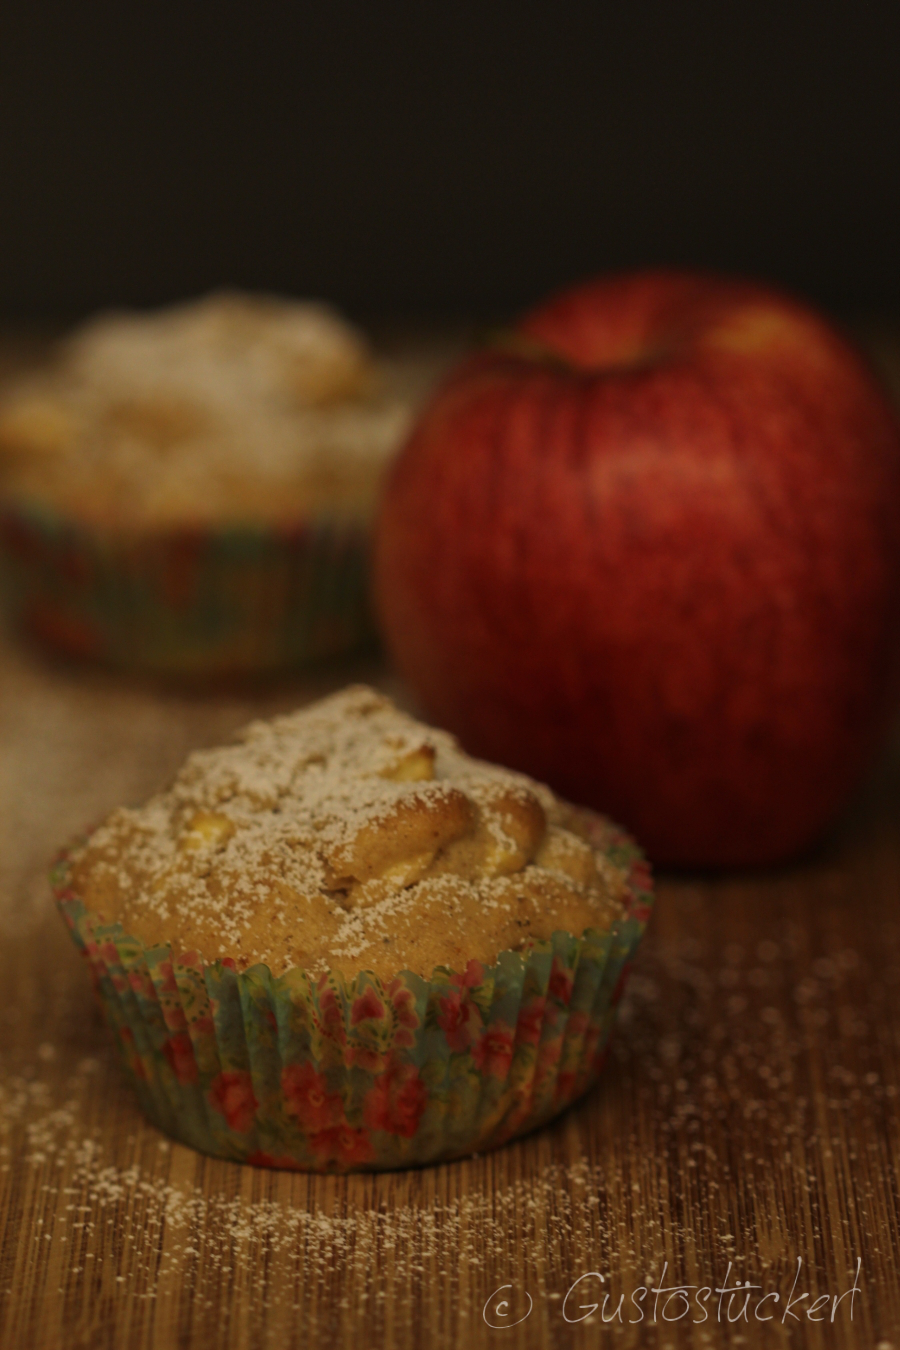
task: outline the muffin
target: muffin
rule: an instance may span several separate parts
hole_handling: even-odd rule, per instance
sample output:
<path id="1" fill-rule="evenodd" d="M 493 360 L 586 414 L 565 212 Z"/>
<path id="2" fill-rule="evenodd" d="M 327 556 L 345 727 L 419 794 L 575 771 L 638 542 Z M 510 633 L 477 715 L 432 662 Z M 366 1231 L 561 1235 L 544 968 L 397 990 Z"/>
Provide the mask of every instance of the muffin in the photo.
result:
<path id="1" fill-rule="evenodd" d="M 193 753 L 168 790 L 137 809 L 121 809 L 60 860 L 53 878 L 58 902 L 91 971 L 97 991 L 145 1110 L 162 1129 L 205 1152 L 262 1164 L 306 1169 L 399 1167 L 490 1148 L 547 1120 L 587 1089 L 599 1072 L 626 971 L 650 911 L 649 873 L 633 843 L 607 820 L 559 801 L 543 784 L 467 756 L 452 738 L 409 717 L 372 689 L 354 686 L 291 715 L 249 725 L 232 745 Z"/>
<path id="2" fill-rule="evenodd" d="M 0 497 L 13 613 L 20 626 L 57 649 L 127 667 L 176 674 L 228 674 L 282 668 L 349 649 L 372 636 L 365 582 L 369 523 L 385 467 L 406 431 L 424 374 L 410 365 L 377 367 L 362 335 L 326 306 L 240 294 L 219 294 L 154 313 L 102 315 L 63 343 L 51 368 L 8 389 L 0 402 Z"/>

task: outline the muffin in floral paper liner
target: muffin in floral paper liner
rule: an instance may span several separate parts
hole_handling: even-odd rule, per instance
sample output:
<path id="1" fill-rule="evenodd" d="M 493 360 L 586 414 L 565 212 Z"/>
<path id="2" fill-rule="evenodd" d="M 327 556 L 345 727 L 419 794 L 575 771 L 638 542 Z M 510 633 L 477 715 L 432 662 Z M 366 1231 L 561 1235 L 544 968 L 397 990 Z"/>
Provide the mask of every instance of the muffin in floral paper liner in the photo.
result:
<path id="1" fill-rule="evenodd" d="M 7 389 L 0 399 L 0 540 L 6 560 L 8 604 L 16 625 L 54 650 L 134 669 L 175 675 L 238 674 L 293 666 L 363 645 L 374 636 L 367 595 L 368 530 L 383 473 L 428 382 L 430 363 L 394 360 L 377 368 L 361 334 L 325 306 L 226 293 L 151 314 L 103 316 L 84 326 L 62 346 L 51 369 Z"/>
<path id="2" fill-rule="evenodd" d="M 251 724 L 234 745 L 192 754 L 170 789 L 137 810 L 121 810 L 60 860 L 53 875 L 57 901 L 88 964 L 99 999 L 146 1114 L 164 1131 L 206 1153 L 267 1166 L 314 1170 L 405 1167 L 492 1148 L 549 1120 L 590 1086 L 601 1068 L 619 997 L 652 905 L 648 870 L 636 846 L 609 821 L 561 802 L 542 784 L 465 756 L 450 736 L 412 720 L 374 691 L 357 686 L 274 722 Z"/>
<path id="3" fill-rule="evenodd" d="M 176 526 L 158 530 L 84 525 L 36 502 L 6 500 L 0 507 L 0 542 L 6 561 L 6 603 L 16 629 L 54 652 L 144 674 L 190 680 L 252 675 L 289 669 L 373 645 L 377 639 L 368 598 L 368 530 L 363 522 L 325 517 L 290 523 Z"/>

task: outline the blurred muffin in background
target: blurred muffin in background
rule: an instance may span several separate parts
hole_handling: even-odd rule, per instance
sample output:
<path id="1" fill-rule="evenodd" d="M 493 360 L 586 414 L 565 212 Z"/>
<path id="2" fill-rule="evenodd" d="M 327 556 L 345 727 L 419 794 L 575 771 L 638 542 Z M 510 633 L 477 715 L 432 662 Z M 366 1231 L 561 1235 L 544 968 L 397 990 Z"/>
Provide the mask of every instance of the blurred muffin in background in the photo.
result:
<path id="1" fill-rule="evenodd" d="M 58 650 L 147 671 L 185 675 L 236 674 L 283 668 L 351 649 L 371 637 L 366 570 L 368 527 L 384 470 L 406 431 L 423 384 L 421 372 L 397 362 L 376 365 L 363 335 L 325 305 L 225 292 L 153 313 L 102 315 L 64 342 L 50 368 L 7 389 L 0 400 L 0 483 L 9 598 L 17 625 Z"/>

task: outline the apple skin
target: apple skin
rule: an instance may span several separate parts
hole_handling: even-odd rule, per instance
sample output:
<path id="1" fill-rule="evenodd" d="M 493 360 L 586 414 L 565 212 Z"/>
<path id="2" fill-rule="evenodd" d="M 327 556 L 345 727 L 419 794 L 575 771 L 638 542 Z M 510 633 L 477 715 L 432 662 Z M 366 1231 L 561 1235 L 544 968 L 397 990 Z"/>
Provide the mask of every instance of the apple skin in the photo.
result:
<path id="1" fill-rule="evenodd" d="M 789 858 L 818 840 L 845 804 L 884 734 L 895 703 L 900 627 L 900 439 L 891 407 L 863 361 L 829 323 L 805 305 L 760 284 L 694 273 L 653 271 L 602 278 L 567 291 L 525 316 L 507 344 L 465 360 L 436 393 L 394 466 L 377 524 L 374 565 L 375 598 L 389 650 L 433 718 L 457 734 L 469 751 L 536 775 L 573 800 L 606 811 L 633 830 L 657 864 L 706 868 L 766 864 Z"/>

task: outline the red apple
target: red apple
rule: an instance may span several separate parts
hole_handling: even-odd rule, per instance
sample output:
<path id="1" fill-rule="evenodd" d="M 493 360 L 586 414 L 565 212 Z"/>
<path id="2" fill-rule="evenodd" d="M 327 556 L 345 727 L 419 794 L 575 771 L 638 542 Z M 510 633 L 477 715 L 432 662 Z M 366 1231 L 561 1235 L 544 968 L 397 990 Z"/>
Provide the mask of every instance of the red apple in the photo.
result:
<path id="1" fill-rule="evenodd" d="M 507 344 L 464 361 L 436 394 L 394 467 L 377 526 L 375 596 L 390 650 L 433 717 L 456 732 L 469 750 L 527 771 L 574 799 L 608 812 L 632 828 L 658 863 L 707 866 L 758 864 L 785 858 L 815 841 L 838 813 L 871 757 L 892 708 L 900 617 L 900 441 L 893 413 L 864 363 L 830 324 L 807 306 L 761 285 L 706 275 L 658 271 L 598 279 L 562 294 L 527 315 Z"/>

